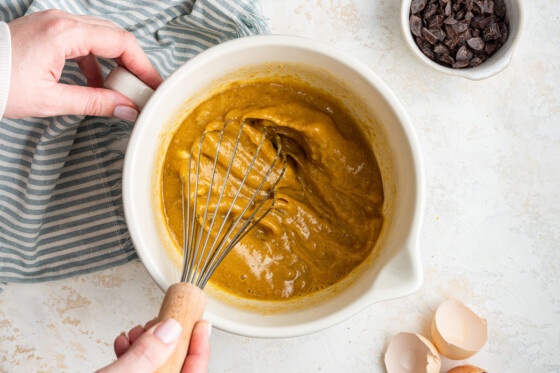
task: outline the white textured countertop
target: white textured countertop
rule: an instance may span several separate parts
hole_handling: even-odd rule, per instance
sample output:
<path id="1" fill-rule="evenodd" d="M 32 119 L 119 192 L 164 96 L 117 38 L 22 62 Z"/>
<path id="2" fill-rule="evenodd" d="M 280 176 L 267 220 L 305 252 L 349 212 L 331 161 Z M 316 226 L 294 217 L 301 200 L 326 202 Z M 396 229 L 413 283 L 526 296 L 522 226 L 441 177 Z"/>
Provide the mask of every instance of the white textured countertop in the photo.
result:
<path id="1" fill-rule="evenodd" d="M 302 337 L 282 340 L 251 339 L 214 330 L 212 337 L 211 372 L 384 372 L 383 355 L 391 336 L 401 331 L 413 331 L 429 337 L 429 322 L 437 306 L 445 299 L 458 298 L 489 321 L 489 341 L 482 351 L 467 361 L 493 372 L 560 372 L 560 156 L 560 2 L 553 0 L 526 1 L 526 27 L 511 67 L 497 76 L 478 83 L 447 76 L 424 67 L 407 49 L 399 32 L 399 0 L 263 0 L 263 9 L 274 32 L 305 36 L 329 42 L 366 63 L 388 84 L 406 108 L 416 128 L 424 158 L 427 184 L 426 212 L 420 240 L 425 277 L 421 291 L 407 298 L 373 305 L 356 316 L 328 330 Z M 138 261 L 121 267 L 81 277 L 35 285 L 0 284 L 0 372 L 55 371 L 90 372 L 113 360 L 112 341 L 120 332 L 155 316 L 163 296 Z M 460 364 L 443 359 L 443 371 Z"/>

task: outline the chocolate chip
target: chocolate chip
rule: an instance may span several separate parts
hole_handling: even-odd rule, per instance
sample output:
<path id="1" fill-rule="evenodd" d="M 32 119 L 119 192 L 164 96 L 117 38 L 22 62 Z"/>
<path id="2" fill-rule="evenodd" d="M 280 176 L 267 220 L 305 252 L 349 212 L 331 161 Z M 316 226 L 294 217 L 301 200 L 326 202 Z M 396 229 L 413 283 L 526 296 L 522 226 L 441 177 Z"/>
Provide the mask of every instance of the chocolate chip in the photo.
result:
<path id="1" fill-rule="evenodd" d="M 435 56 L 433 52 L 429 43 L 424 40 L 419 38 L 420 37 L 416 37 L 416 40 L 417 44 L 424 55 L 433 60 L 435 59 Z"/>
<path id="2" fill-rule="evenodd" d="M 474 37 L 472 38 L 467 40 L 467 42 L 468 46 L 475 50 L 477 50 L 479 51 L 484 49 L 485 45 L 483 40 L 479 37 Z"/>
<path id="3" fill-rule="evenodd" d="M 457 52 L 455 59 L 458 61 L 465 60 L 467 60 L 468 55 L 468 51 L 466 47 L 467 46 L 461 46 Z"/>
<path id="4" fill-rule="evenodd" d="M 446 35 L 446 34 L 440 27 L 437 27 L 433 28 L 429 28 L 430 32 L 436 36 L 439 41 L 443 41 L 445 39 Z"/>
<path id="5" fill-rule="evenodd" d="M 448 38 L 453 39 L 457 38 L 457 33 L 452 26 L 453 25 L 445 25 L 445 30 Z"/>
<path id="6" fill-rule="evenodd" d="M 468 39 L 472 38 L 472 34 L 471 36 L 470 30 L 466 30 L 466 31 L 460 34 L 458 34 L 458 37 L 459 41 L 461 44 L 465 44 Z"/>
<path id="7" fill-rule="evenodd" d="M 469 65 L 471 68 L 475 67 L 481 64 L 484 61 L 479 57 L 474 57 L 471 61 Z"/>
<path id="8" fill-rule="evenodd" d="M 417 14 L 423 10 L 427 4 L 428 0 L 412 0 L 411 5 L 411 13 L 413 14 Z"/>
<path id="9" fill-rule="evenodd" d="M 449 47 L 450 49 L 454 50 L 459 43 L 458 37 L 453 39 L 447 39 L 444 41 L 445 45 Z"/>
<path id="10" fill-rule="evenodd" d="M 476 0 L 474 1 L 473 10 L 474 12 L 479 14 L 483 14 L 483 1 L 481 0 Z"/>
<path id="11" fill-rule="evenodd" d="M 488 42 L 490 43 L 486 43 L 485 47 L 485 51 L 488 55 L 492 55 L 498 48 L 498 43 L 496 42 Z"/>
<path id="12" fill-rule="evenodd" d="M 443 24 L 443 16 L 439 15 L 436 15 L 428 20 L 427 27 L 431 29 L 432 28 L 441 27 Z"/>
<path id="13" fill-rule="evenodd" d="M 454 24 L 452 26 L 456 33 L 461 33 L 467 30 L 468 29 L 468 25 L 464 23 L 458 22 L 460 23 Z"/>
<path id="14" fill-rule="evenodd" d="M 471 26 L 475 28 L 480 28 L 479 23 L 484 17 L 485 16 L 479 15 L 475 15 L 471 20 Z"/>
<path id="15" fill-rule="evenodd" d="M 508 21 L 506 17 L 506 9 L 504 0 L 411 0 L 409 24 L 411 32 L 419 48 L 424 55 L 440 64 L 454 68 L 476 67 L 483 63 L 505 43 L 508 37 Z"/>
<path id="16" fill-rule="evenodd" d="M 505 17 L 506 11 L 505 4 L 503 0 L 494 0 L 494 11 L 496 15 L 497 16 L 501 18 Z"/>
<path id="17" fill-rule="evenodd" d="M 424 36 L 425 40 L 429 42 L 431 44 L 435 44 L 438 40 L 437 36 L 434 35 L 431 31 L 426 28 L 422 28 L 422 35 Z"/>
<path id="18" fill-rule="evenodd" d="M 444 20 L 444 24 L 451 25 L 458 23 L 458 22 L 453 16 L 449 16 L 451 17 L 448 17 Z"/>
<path id="19" fill-rule="evenodd" d="M 494 40 L 499 38 L 501 36 L 499 26 L 495 23 L 489 26 L 483 30 L 483 37 L 484 41 Z"/>
<path id="20" fill-rule="evenodd" d="M 499 23 L 498 26 L 499 26 L 500 34 L 500 43 L 503 44 L 506 42 L 508 35 L 508 26 L 504 23 Z"/>
<path id="21" fill-rule="evenodd" d="M 424 11 L 422 15 L 424 19 L 425 18 L 428 18 L 435 14 L 438 8 L 436 4 L 432 3 L 428 5 L 428 6 Z"/>
<path id="22" fill-rule="evenodd" d="M 477 27 L 482 29 L 486 28 L 491 25 L 495 23 L 495 17 L 493 16 L 489 16 L 487 17 L 482 19 L 478 22 L 478 26 Z"/>
<path id="23" fill-rule="evenodd" d="M 421 31 L 422 27 L 422 22 L 421 18 L 413 14 L 410 18 L 410 27 L 412 34 L 421 37 L 422 35 Z"/>
<path id="24" fill-rule="evenodd" d="M 476 57 L 480 58 L 482 61 L 483 62 L 487 60 L 488 59 L 488 55 L 483 52 L 481 53 L 479 53 Z"/>
<path id="25" fill-rule="evenodd" d="M 453 65 L 455 62 L 455 61 L 450 55 L 446 54 L 442 55 L 437 59 L 441 62 L 449 65 Z"/>
<path id="26" fill-rule="evenodd" d="M 450 49 L 446 46 L 440 43 L 435 46 L 433 51 L 437 54 L 442 55 L 449 55 L 450 53 Z"/>
<path id="27" fill-rule="evenodd" d="M 481 9 L 483 13 L 490 14 L 494 13 L 494 4 L 492 0 L 484 0 L 482 4 L 482 5 Z"/>
<path id="28" fill-rule="evenodd" d="M 452 67 L 456 69 L 467 67 L 469 65 L 469 61 L 467 60 L 460 60 L 462 61 L 458 61 L 453 64 Z"/>

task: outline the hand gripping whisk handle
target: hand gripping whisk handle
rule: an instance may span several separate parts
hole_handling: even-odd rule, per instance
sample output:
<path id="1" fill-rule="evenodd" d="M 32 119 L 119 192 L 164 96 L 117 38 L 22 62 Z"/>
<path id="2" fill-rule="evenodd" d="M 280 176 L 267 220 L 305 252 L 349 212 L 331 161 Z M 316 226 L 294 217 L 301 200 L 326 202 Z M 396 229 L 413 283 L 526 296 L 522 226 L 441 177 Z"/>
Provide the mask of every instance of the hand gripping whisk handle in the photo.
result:
<path id="1" fill-rule="evenodd" d="M 167 291 L 160 309 L 157 321 L 160 322 L 172 318 L 179 322 L 183 328 L 179 344 L 169 359 L 160 368 L 155 371 L 158 373 L 176 373 L 180 372 L 186 357 L 188 350 L 192 332 L 194 326 L 201 318 L 205 308 L 206 302 L 206 295 L 201 289 L 194 285 L 187 283 L 176 283 L 170 287 Z"/>

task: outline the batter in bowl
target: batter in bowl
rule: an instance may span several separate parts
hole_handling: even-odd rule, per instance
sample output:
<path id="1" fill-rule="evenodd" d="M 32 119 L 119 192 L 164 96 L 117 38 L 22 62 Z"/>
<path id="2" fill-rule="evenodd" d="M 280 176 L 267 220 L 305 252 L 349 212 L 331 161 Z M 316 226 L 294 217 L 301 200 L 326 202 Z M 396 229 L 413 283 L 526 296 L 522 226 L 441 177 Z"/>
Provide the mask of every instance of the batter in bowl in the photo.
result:
<path id="1" fill-rule="evenodd" d="M 214 287 L 239 297 L 258 300 L 275 301 L 308 295 L 330 286 L 343 279 L 371 253 L 384 223 L 382 212 L 383 198 L 383 186 L 379 168 L 372 150 L 349 114 L 326 95 L 310 87 L 288 81 L 271 79 L 235 85 L 209 98 L 192 111 L 182 122 L 173 137 L 166 152 L 162 169 L 162 203 L 169 233 L 181 249 L 182 243 L 181 179 L 188 171 L 188 156 L 193 146 L 197 146 L 203 132 L 208 132 L 201 148 L 201 175 L 208 175 L 212 169 L 216 146 L 221 128 L 227 122 L 223 142 L 226 152 L 233 147 L 243 122 L 242 134 L 232 170 L 233 183 L 242 178 L 262 136 L 262 128 L 266 127 L 267 136 L 262 148 L 263 160 L 256 163 L 241 198 L 252 195 L 266 172 L 279 145 L 287 161 L 286 171 L 277 187 L 276 202 L 271 212 L 239 243 L 214 272 L 210 281 Z M 222 180 L 230 160 L 227 156 L 218 158 L 217 180 Z M 228 210 L 230 198 L 221 200 L 219 211 Z M 269 180 L 274 180 L 282 168 L 278 163 Z M 203 186 L 199 194 L 206 201 Z M 234 187 L 226 195 L 233 193 Z"/>

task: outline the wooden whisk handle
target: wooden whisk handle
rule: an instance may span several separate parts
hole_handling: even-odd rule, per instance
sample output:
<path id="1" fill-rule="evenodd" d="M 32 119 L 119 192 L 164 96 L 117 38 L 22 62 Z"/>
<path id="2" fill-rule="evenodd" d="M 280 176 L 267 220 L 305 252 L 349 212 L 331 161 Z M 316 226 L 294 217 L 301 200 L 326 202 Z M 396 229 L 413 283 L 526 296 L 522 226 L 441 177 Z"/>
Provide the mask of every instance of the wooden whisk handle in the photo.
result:
<path id="1" fill-rule="evenodd" d="M 194 326 L 201 318 L 205 308 L 206 302 L 206 297 L 204 292 L 199 288 L 194 285 L 186 283 L 177 283 L 168 288 L 159 312 L 158 318 L 158 322 L 172 318 L 179 322 L 183 328 L 179 344 L 169 359 L 155 372 L 159 373 L 176 373 L 180 372 L 186 357 L 188 350 L 192 332 Z"/>

